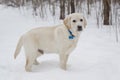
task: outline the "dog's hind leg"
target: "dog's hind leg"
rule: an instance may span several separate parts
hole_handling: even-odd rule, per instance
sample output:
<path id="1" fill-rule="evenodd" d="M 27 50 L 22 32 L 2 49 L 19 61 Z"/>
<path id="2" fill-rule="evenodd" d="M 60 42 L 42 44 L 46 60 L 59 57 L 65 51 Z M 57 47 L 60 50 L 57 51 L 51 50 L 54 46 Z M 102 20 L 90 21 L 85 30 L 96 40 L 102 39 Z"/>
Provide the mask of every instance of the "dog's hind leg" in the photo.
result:
<path id="1" fill-rule="evenodd" d="M 30 72 L 33 64 L 35 60 L 35 57 L 31 56 L 27 56 L 26 59 L 26 63 L 25 68 L 27 72 Z"/>
<path id="2" fill-rule="evenodd" d="M 38 57 L 44 54 L 43 50 L 39 49 L 38 50 L 37 54 L 36 59 L 35 59 L 33 64 L 36 65 L 40 64 L 39 63 L 37 60 Z"/>
<path id="3" fill-rule="evenodd" d="M 34 53 L 36 53 L 36 51 L 31 52 L 33 51 L 27 51 L 26 49 L 26 61 L 25 70 L 29 72 L 30 72 L 33 64 L 37 56 L 38 55 Z"/>
<path id="4" fill-rule="evenodd" d="M 40 64 L 39 63 L 37 60 L 37 58 L 35 59 L 33 64 L 36 65 Z"/>

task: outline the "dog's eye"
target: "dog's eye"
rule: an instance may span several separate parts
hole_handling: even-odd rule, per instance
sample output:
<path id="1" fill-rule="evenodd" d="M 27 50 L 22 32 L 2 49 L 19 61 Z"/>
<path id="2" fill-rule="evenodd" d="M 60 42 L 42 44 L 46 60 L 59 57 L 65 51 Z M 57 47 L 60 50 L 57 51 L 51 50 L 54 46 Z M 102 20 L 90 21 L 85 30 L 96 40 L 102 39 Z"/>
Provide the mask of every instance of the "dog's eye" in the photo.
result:
<path id="1" fill-rule="evenodd" d="M 80 19 L 81 23 L 83 20 L 84 19 Z"/>
<path id="2" fill-rule="evenodd" d="M 76 20 L 73 20 L 73 22 L 76 22 Z"/>

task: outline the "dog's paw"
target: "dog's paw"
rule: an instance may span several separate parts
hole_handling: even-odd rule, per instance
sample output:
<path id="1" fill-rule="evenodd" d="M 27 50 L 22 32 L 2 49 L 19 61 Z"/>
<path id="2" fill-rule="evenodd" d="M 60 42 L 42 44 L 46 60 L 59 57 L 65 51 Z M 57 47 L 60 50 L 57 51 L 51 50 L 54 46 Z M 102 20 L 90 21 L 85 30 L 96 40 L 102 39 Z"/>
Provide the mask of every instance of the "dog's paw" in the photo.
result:
<path id="1" fill-rule="evenodd" d="M 35 65 L 39 65 L 39 63 L 36 59 L 33 64 Z"/>
<path id="2" fill-rule="evenodd" d="M 32 70 L 27 68 L 25 68 L 26 72 L 32 72 Z"/>
<path id="3" fill-rule="evenodd" d="M 67 70 L 66 66 L 61 66 L 61 69 L 66 70 Z"/>

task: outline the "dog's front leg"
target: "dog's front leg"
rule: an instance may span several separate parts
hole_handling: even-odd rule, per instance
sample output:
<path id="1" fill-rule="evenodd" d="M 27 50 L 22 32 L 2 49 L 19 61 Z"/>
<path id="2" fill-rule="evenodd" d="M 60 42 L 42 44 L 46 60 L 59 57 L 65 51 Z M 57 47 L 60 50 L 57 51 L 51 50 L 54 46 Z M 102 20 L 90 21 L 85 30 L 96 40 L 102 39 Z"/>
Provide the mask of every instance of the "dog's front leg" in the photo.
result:
<path id="1" fill-rule="evenodd" d="M 60 54 L 60 67 L 65 70 L 66 70 L 66 66 L 68 58 L 69 55 L 64 54 Z"/>
<path id="2" fill-rule="evenodd" d="M 67 64 L 68 58 L 70 54 L 76 46 L 77 45 L 72 45 L 74 46 L 71 46 L 68 50 L 61 54 L 60 55 L 60 67 L 65 70 L 68 68 L 66 68 Z"/>

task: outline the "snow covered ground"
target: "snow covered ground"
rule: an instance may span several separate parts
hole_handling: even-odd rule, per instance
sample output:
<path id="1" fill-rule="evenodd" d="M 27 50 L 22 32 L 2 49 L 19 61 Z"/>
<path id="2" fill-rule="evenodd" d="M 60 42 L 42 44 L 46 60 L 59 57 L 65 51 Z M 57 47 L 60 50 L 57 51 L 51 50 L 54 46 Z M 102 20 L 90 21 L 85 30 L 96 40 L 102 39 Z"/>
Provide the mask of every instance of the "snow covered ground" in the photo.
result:
<path id="1" fill-rule="evenodd" d="M 115 36 L 110 32 L 111 30 L 107 27 L 106 27 L 99 29 L 96 27 L 96 23 L 94 18 L 91 18 L 87 19 L 88 24 L 86 30 L 82 33 L 77 47 L 72 53 L 69 59 L 68 64 L 68 69 L 69 70 L 65 71 L 59 68 L 59 59 L 58 55 L 54 54 L 49 54 L 42 56 L 38 59 L 40 63 L 38 66 L 33 65 L 33 72 L 25 72 L 24 68 L 25 62 L 25 58 L 23 49 L 20 54 L 15 61 L 13 57 L 16 45 L 18 40 L 20 36 L 21 35 L 32 28 L 38 27 L 41 26 L 55 25 L 60 23 L 62 21 L 56 21 L 50 17 L 47 21 L 42 19 L 34 18 L 28 13 L 17 9 L 7 8 L 0 6 L 0 80 L 120 80 L 120 43 L 116 42 L 113 36 Z"/>

